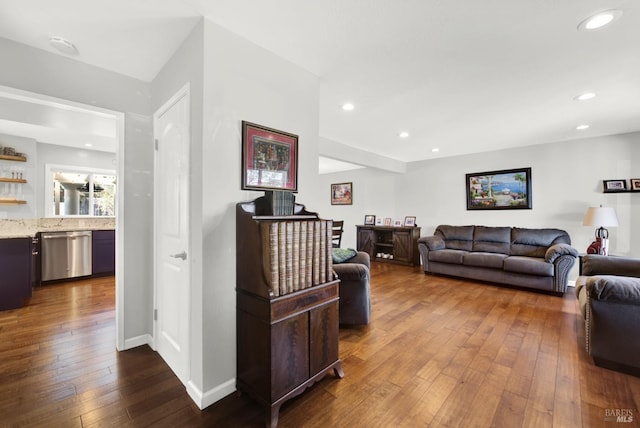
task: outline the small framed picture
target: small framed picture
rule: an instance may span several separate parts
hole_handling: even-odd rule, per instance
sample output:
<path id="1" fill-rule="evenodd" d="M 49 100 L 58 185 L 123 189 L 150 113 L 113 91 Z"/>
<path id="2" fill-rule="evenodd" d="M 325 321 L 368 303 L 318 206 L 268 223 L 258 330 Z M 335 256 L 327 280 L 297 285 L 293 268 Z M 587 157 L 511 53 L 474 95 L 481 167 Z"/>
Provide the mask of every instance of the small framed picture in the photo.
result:
<path id="1" fill-rule="evenodd" d="M 331 205 L 352 205 L 352 181 L 347 183 L 343 183 L 331 184 Z"/>
<path id="2" fill-rule="evenodd" d="M 404 226 L 407 227 L 415 227 L 416 225 L 416 217 L 414 216 L 406 216 L 404 222 Z"/>
<path id="3" fill-rule="evenodd" d="M 375 221 L 376 217 L 375 215 L 365 215 L 364 224 L 367 225 L 375 225 Z"/>
<path id="4" fill-rule="evenodd" d="M 627 189 L 627 185 L 626 180 L 622 179 L 618 179 L 614 180 L 603 180 L 603 188 L 604 192 L 619 192 L 626 191 Z"/>
<path id="5" fill-rule="evenodd" d="M 384 221 L 384 226 L 391 226 L 392 224 L 392 219 L 390 218 L 385 218 Z"/>
<path id="6" fill-rule="evenodd" d="M 630 187 L 631 191 L 640 191 L 640 178 L 634 178 L 630 179 Z"/>
<path id="7" fill-rule="evenodd" d="M 383 224 L 383 218 L 381 217 L 377 217 L 375 223 L 376 226 L 382 226 Z"/>
<path id="8" fill-rule="evenodd" d="M 394 227 L 402 227 L 403 225 L 402 221 L 403 220 L 398 219 L 394 220 L 394 224 L 393 222 Z"/>

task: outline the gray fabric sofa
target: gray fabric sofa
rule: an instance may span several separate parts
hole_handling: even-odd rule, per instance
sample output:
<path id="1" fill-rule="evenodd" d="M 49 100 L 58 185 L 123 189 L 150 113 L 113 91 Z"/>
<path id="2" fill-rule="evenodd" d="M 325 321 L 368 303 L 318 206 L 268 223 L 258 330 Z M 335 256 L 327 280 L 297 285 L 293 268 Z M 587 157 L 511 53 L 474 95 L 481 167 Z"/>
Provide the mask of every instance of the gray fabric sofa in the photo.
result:
<path id="1" fill-rule="evenodd" d="M 418 244 L 424 272 L 455 276 L 496 283 L 541 290 L 562 294 L 566 292 L 568 276 L 579 253 L 572 247 L 569 235 L 563 230 L 546 228 L 536 229 L 509 227 L 492 227 L 471 225 L 465 226 L 440 225 L 435 230 L 434 235 L 420 238 Z"/>
<path id="2" fill-rule="evenodd" d="M 640 376 L 640 341 L 637 336 L 640 331 L 640 259 L 612 256 L 586 255 L 581 258 L 581 273 L 576 282 L 576 293 L 585 322 L 586 350 L 592 356 L 595 365 Z"/>
<path id="3" fill-rule="evenodd" d="M 370 298 L 370 258 L 368 253 L 360 251 L 354 257 L 342 263 L 333 263 L 333 269 L 336 275 L 340 279 L 339 290 L 340 299 L 339 302 L 339 323 L 342 325 L 364 325 L 370 322 L 371 307 Z"/>

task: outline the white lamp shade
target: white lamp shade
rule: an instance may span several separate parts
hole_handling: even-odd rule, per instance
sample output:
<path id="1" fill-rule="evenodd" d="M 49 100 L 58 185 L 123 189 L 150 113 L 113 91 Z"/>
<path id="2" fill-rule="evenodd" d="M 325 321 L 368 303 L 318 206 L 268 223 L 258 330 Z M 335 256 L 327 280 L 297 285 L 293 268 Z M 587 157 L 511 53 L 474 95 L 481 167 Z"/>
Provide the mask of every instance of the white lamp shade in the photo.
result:
<path id="1" fill-rule="evenodd" d="M 612 207 L 589 207 L 584 217 L 583 222 L 583 226 L 610 227 L 616 227 L 619 225 L 617 217 L 615 211 Z"/>

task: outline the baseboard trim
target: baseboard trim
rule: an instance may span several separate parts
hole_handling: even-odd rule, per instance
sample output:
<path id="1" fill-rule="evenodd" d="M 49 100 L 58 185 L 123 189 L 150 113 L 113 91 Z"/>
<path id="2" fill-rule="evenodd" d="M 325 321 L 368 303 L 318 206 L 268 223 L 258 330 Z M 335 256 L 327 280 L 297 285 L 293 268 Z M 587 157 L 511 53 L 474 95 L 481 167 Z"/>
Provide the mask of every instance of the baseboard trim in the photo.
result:
<path id="1" fill-rule="evenodd" d="M 236 382 L 235 378 L 233 378 L 211 389 L 204 393 L 190 381 L 187 384 L 187 392 L 188 394 L 194 402 L 201 410 L 211 405 L 232 393 L 236 391 Z"/>
<path id="2" fill-rule="evenodd" d="M 153 342 L 153 337 L 149 334 L 146 334 L 131 338 L 125 340 L 124 345 L 124 349 L 121 350 L 126 350 L 130 349 L 144 345 L 150 345 L 150 347 Z"/>

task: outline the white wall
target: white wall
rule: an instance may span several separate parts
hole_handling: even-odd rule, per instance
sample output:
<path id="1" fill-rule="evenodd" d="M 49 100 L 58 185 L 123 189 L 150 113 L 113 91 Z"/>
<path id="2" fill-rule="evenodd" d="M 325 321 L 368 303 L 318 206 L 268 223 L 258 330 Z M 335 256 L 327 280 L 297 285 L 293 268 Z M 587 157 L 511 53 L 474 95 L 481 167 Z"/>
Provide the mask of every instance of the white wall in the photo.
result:
<path id="1" fill-rule="evenodd" d="M 242 191 L 240 179 L 241 121 L 246 120 L 299 135 L 299 200 L 303 202 L 317 192 L 318 79 L 309 73 L 204 19 L 152 82 L 153 110 L 157 108 L 186 83 L 190 83 L 192 99 L 191 106 L 192 137 L 191 142 L 191 266 L 192 270 L 191 299 L 191 350 L 189 392 L 202 408 L 235 390 L 236 360 L 235 311 L 235 207 L 236 203 L 256 198 L 263 193 Z"/>
<path id="2" fill-rule="evenodd" d="M 141 122 L 150 123 L 150 84 L 58 55 L 0 38 L 0 55 L 2 62 L 0 69 L 0 85 L 37 93 L 126 113 L 124 136 L 124 152 L 117 153 L 127 169 L 140 171 L 140 176 L 149 171 L 148 154 L 140 156 L 139 152 L 152 147 L 152 140 L 148 132 L 138 132 L 137 128 L 127 125 L 134 116 Z M 149 186 L 149 181 L 143 181 L 130 188 L 127 180 L 122 180 L 118 187 L 127 202 L 124 219 L 118 219 L 118 258 L 123 261 L 117 267 L 124 289 L 124 295 L 119 295 L 117 299 L 123 303 L 119 310 L 123 311 L 124 325 L 122 326 L 124 339 L 129 340 L 150 334 L 149 328 L 152 314 L 148 303 L 151 299 L 151 262 L 148 251 L 139 251 L 140 247 L 147 249 L 152 248 L 151 224 L 149 220 L 152 216 L 152 206 L 148 202 L 148 196 L 152 191 L 152 186 L 142 190 L 140 186 Z"/>
<path id="3" fill-rule="evenodd" d="M 24 184 L 13 184 L 14 187 L 20 186 L 22 190 L 22 195 L 21 199 L 26 201 L 26 204 L 16 205 L 10 205 L 0 204 L 0 219 L 10 219 L 33 218 L 37 217 L 37 195 L 41 194 L 37 190 L 38 176 L 38 171 L 37 167 L 38 161 L 37 142 L 33 139 L 4 134 L 0 134 L 0 146 L 5 147 L 13 147 L 17 152 L 24 153 L 27 157 L 27 162 L 20 162 L 5 160 L 0 160 L 0 168 L 20 168 L 24 178 L 28 182 Z M 0 197 L 8 197 L 2 194 L 5 190 L 10 192 L 9 188 L 12 184 L 4 183 L 0 183 Z"/>
<path id="4" fill-rule="evenodd" d="M 401 174 L 370 168 L 361 169 L 337 173 L 319 175 L 320 191 L 304 201 L 310 210 L 318 212 L 322 218 L 338 220 L 344 220 L 343 235 L 341 244 L 343 248 L 356 248 L 356 225 L 363 225 L 365 215 L 374 215 L 383 218 L 389 217 L 393 219 L 400 218 L 404 219 L 404 215 L 416 215 L 412 212 L 401 213 L 396 210 L 396 191 Z M 353 205 L 330 205 L 330 194 L 331 184 L 352 182 L 352 191 Z"/>
<path id="5" fill-rule="evenodd" d="M 235 204 L 261 195 L 262 193 L 241 191 L 241 121 L 245 120 L 299 135 L 298 193 L 297 200 L 305 204 L 319 188 L 317 182 L 318 126 L 319 116 L 318 79 L 313 75 L 209 21 L 205 21 L 205 81 L 202 183 L 203 247 L 203 321 L 205 328 L 203 352 L 205 356 L 204 390 L 209 391 L 234 382 L 236 362 L 235 341 L 235 271 L 236 267 L 235 224 Z"/>
<path id="6" fill-rule="evenodd" d="M 609 228 L 612 254 L 640 257 L 640 226 L 636 220 L 640 214 L 640 193 L 603 194 L 602 179 L 627 179 L 640 177 L 640 133 L 581 139 L 567 142 L 532 146 L 492 152 L 409 163 L 405 174 L 394 175 L 370 169 L 331 174 L 320 176 L 324 190 L 318 203 L 329 200 L 329 183 L 354 181 L 354 206 L 325 206 L 328 217 L 347 219 L 344 246 L 355 245 L 353 225 L 362 223 L 365 213 L 402 218 L 407 215 L 415 215 L 423 236 L 432 234 L 438 224 L 479 224 L 492 226 L 551 227 L 564 229 L 570 234 L 574 246 L 583 253 L 594 238 L 594 228 L 582 226 L 582 219 L 588 207 L 602 205 L 615 207 L 620 224 L 618 228 Z M 533 208 L 529 210 L 466 211 L 465 173 L 517 168 L 531 166 Z M 393 181 L 392 190 L 383 186 Z M 572 280 L 578 273 L 574 270 Z"/>

